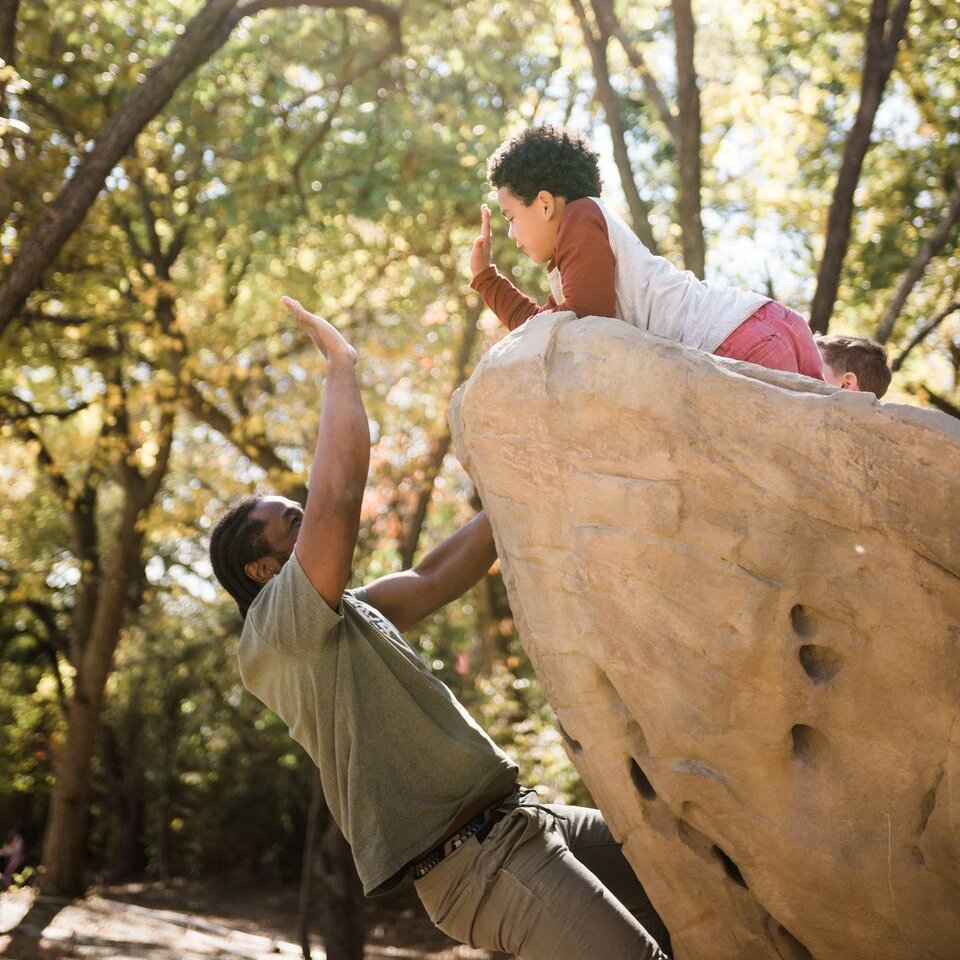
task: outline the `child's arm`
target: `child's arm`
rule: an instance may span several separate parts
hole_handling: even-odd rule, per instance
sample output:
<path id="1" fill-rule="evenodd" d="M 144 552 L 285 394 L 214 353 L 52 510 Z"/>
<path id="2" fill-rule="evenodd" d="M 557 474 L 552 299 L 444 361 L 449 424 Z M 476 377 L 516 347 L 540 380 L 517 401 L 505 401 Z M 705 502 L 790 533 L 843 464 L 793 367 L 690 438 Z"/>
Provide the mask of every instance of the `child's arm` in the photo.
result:
<path id="1" fill-rule="evenodd" d="M 553 296 L 542 306 L 518 290 L 510 280 L 499 273 L 495 266 L 491 265 L 473 277 L 471 287 L 479 293 L 488 307 L 509 330 L 513 330 L 535 314 L 558 309 Z"/>
<path id="2" fill-rule="evenodd" d="M 509 279 L 501 275 L 491 261 L 491 243 L 490 208 L 484 203 L 481 207 L 481 229 L 473 244 L 470 259 L 472 278 L 471 287 L 480 293 L 486 304 L 508 329 L 512 330 L 542 309 L 556 309 L 552 296 L 545 308 L 541 308 L 537 303 L 520 292 Z"/>
<path id="3" fill-rule="evenodd" d="M 571 310 L 579 317 L 589 316 L 616 317 L 616 262 L 610 242 L 606 221 L 602 211 L 592 199 L 586 198 L 568 203 L 558 230 L 555 247 L 555 263 L 559 270 L 564 300 L 551 309 Z"/>
<path id="4" fill-rule="evenodd" d="M 564 298 L 559 304 L 552 295 L 542 306 L 523 294 L 490 263 L 489 210 L 486 206 L 480 234 L 475 241 L 470 257 L 474 275 L 470 286 L 481 294 L 486 304 L 511 331 L 535 314 L 559 310 L 571 310 L 579 317 L 587 316 L 616 317 L 615 261 L 603 212 L 591 199 L 585 198 L 568 204 L 557 234 L 554 262 L 560 274 Z"/>

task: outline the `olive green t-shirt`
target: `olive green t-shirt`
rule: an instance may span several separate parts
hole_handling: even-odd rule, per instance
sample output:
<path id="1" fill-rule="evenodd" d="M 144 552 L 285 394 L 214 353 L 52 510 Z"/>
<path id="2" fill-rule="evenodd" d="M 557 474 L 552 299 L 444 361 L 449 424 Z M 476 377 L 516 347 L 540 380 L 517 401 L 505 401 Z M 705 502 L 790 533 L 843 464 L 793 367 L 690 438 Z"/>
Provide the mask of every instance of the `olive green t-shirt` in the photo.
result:
<path id="1" fill-rule="evenodd" d="M 433 847 L 464 809 L 501 786 L 506 794 L 516 779 L 517 767 L 481 730 L 442 682 L 433 676 L 395 627 L 364 600 L 364 591 L 345 591 L 338 611 L 331 610 L 312 585 L 295 554 L 263 588 L 247 612 L 239 648 L 240 671 L 244 685 L 289 726 L 291 736 L 306 749 L 320 771 L 326 802 L 351 846 L 365 894 L 384 892 L 399 879 L 406 865 Z"/>

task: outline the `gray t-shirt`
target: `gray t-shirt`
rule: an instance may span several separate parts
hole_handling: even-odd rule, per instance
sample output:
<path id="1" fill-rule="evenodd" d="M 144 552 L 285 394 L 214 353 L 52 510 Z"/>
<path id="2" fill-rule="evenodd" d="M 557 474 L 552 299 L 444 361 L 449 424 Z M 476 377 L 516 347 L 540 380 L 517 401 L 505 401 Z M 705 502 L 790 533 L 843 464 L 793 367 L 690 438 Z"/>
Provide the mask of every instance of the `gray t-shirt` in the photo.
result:
<path id="1" fill-rule="evenodd" d="M 502 787 L 505 794 L 516 780 L 518 768 L 484 733 L 441 681 L 432 675 L 409 644 L 384 616 L 364 602 L 364 591 L 346 591 L 338 611 L 331 610 L 312 585 L 295 554 L 263 588 L 248 611 L 238 650 L 243 685 L 288 724 L 291 736 L 304 747 L 319 769 L 328 806 L 351 846 L 364 890 L 368 895 L 389 890 L 410 861 L 432 848 L 461 813 L 483 796 Z"/>

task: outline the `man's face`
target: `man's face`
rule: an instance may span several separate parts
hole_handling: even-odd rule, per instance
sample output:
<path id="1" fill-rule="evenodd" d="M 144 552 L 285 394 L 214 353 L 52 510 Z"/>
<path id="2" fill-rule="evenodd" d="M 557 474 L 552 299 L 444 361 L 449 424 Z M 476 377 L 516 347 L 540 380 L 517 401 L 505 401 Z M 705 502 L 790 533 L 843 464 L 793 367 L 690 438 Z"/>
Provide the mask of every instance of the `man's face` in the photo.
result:
<path id="1" fill-rule="evenodd" d="M 509 235 L 526 254 L 537 263 L 546 263 L 553 258 L 560 214 L 563 208 L 563 200 L 541 190 L 529 207 L 507 187 L 503 186 L 498 189 L 498 204 L 509 225 Z"/>
<path id="2" fill-rule="evenodd" d="M 277 573 L 292 555 L 303 518 L 303 509 L 297 502 L 280 496 L 270 496 L 262 498 L 250 513 L 250 518 L 263 523 L 262 535 L 270 552 L 257 560 L 246 565 L 247 573 L 258 582 L 264 583 Z"/>

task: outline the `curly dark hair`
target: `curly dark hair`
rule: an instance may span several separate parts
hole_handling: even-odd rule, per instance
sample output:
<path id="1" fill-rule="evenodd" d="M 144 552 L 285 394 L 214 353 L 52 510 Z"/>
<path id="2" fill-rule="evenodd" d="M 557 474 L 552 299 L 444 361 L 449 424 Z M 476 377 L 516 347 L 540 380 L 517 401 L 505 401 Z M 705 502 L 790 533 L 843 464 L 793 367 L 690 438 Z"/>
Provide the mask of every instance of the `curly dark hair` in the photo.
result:
<path id="1" fill-rule="evenodd" d="M 530 128 L 504 141 L 488 162 L 488 180 L 494 188 L 506 187 L 526 205 L 531 204 L 541 189 L 570 201 L 600 194 L 601 186 L 597 153 L 578 135 L 550 124 Z"/>

